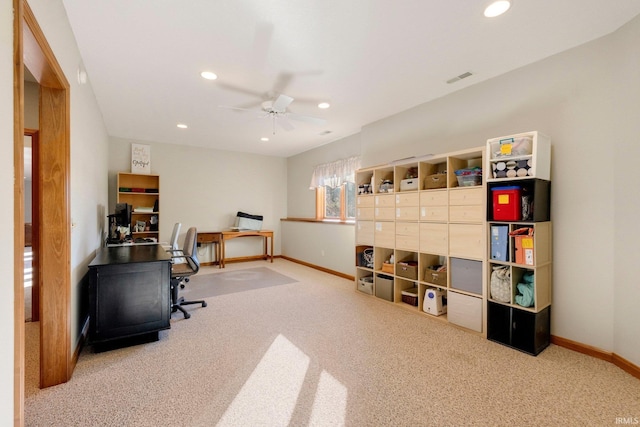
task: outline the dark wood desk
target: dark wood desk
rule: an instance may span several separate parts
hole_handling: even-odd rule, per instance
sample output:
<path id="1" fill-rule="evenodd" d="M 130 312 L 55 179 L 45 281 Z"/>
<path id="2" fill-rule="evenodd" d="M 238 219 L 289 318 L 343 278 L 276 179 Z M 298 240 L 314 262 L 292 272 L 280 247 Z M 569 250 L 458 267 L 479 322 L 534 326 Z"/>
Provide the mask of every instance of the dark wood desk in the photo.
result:
<path id="1" fill-rule="evenodd" d="M 138 337 L 143 341 L 158 340 L 158 331 L 170 328 L 171 303 L 170 292 L 171 257 L 158 243 L 154 245 L 133 245 L 99 248 L 94 259 L 89 265 L 90 277 L 89 298 L 90 310 L 89 343 L 98 345 L 117 340 Z"/>

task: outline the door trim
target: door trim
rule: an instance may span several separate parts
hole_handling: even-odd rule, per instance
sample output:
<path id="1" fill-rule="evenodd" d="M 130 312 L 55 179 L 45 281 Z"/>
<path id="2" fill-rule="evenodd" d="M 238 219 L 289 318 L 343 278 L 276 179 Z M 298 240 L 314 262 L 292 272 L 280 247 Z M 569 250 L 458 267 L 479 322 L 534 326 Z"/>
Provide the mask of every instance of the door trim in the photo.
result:
<path id="1" fill-rule="evenodd" d="M 39 168 L 40 189 L 38 214 L 40 223 L 40 251 L 39 264 L 41 277 L 40 304 L 40 386 L 45 387 L 62 383 L 70 379 L 74 366 L 71 354 L 71 331 L 70 200 L 70 86 L 26 0 L 13 0 L 14 10 L 14 165 L 16 176 L 23 175 L 24 94 L 24 66 L 28 68 L 40 85 Z M 24 280 L 23 276 L 24 262 L 23 256 L 24 236 L 24 184 L 22 179 L 15 179 L 14 184 L 14 296 L 14 425 L 24 426 Z"/>

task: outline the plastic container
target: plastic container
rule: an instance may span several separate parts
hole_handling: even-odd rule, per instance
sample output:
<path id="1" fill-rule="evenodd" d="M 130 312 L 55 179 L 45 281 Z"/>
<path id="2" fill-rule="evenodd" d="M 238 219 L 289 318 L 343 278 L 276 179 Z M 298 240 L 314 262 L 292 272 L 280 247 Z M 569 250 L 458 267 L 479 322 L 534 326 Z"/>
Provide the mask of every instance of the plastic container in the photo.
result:
<path id="1" fill-rule="evenodd" d="M 492 188 L 493 210 L 493 220 L 500 221 L 517 221 L 521 220 L 521 188 L 518 186 L 507 186 L 503 187 L 496 187 Z"/>

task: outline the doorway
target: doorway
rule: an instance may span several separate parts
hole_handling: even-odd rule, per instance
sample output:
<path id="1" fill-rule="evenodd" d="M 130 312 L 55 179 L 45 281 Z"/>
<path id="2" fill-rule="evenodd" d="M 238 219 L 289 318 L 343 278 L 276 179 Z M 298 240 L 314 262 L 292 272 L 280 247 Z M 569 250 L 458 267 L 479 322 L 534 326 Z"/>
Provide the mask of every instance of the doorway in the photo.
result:
<path id="1" fill-rule="evenodd" d="M 39 271 L 38 265 L 39 255 L 39 213 L 39 165 L 38 161 L 39 155 L 39 132 L 34 129 L 25 129 L 24 134 L 24 216 L 25 220 L 24 235 L 24 276 L 25 321 L 35 322 L 39 321 L 40 294 Z M 25 105 L 29 102 L 25 98 Z"/>
<path id="2" fill-rule="evenodd" d="M 46 387 L 69 381 L 75 363 L 71 355 L 71 339 L 70 335 L 71 309 L 70 229 L 71 231 L 69 190 L 70 182 L 70 86 L 26 0 L 13 0 L 14 12 L 14 170 L 16 176 L 23 176 L 24 160 L 24 68 L 28 69 L 39 84 L 39 132 L 38 175 L 40 179 L 37 214 L 39 225 L 38 237 L 39 243 L 38 258 L 40 307 L 40 387 Z M 24 183 L 22 179 L 14 179 L 14 186 L 14 417 L 17 425 L 24 425 L 24 414 L 25 335 L 24 330 Z"/>

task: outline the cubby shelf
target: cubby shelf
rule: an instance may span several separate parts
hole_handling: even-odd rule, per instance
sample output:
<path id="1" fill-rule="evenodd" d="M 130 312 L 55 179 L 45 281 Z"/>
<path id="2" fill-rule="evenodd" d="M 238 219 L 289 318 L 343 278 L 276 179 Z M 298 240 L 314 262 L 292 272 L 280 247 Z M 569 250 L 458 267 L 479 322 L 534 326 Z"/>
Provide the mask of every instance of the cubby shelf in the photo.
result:
<path id="1" fill-rule="evenodd" d="M 530 354 L 536 355 L 549 345 L 552 295 L 552 227 L 550 209 L 550 138 L 536 131 L 488 139 L 486 148 L 487 192 L 487 223 L 489 247 L 487 282 L 487 338 Z"/>
<path id="2" fill-rule="evenodd" d="M 481 307 L 486 299 L 484 292 L 486 245 L 486 189 L 481 178 L 471 181 L 458 179 L 456 171 L 472 171 L 477 174 L 483 165 L 484 147 L 429 157 L 425 160 L 358 170 L 356 176 L 358 191 L 356 206 L 356 253 L 373 247 L 373 268 L 364 267 L 356 258 L 356 289 L 428 317 L 456 324 L 485 335 L 485 315 Z M 452 287 L 449 282 L 450 262 L 452 256 L 477 261 L 481 267 L 470 280 L 475 281 L 477 292 L 470 292 Z M 426 313 L 425 303 L 438 305 L 438 301 L 447 308 L 447 312 L 437 315 Z M 411 305 L 403 301 L 403 291 L 417 294 L 417 305 Z M 472 321 L 468 320 L 465 310 L 469 306 L 480 306 L 480 318 L 475 311 Z M 445 295 L 438 294 L 436 303 L 426 297 L 430 289 L 441 289 Z M 391 271 L 383 271 L 383 265 L 392 257 L 394 262 Z M 371 292 L 362 285 L 363 276 L 373 283 Z M 433 272 L 427 268 L 444 265 L 444 271 Z M 450 293 L 456 293 L 455 303 L 448 303 Z M 452 311 L 454 322 L 450 321 Z"/>

